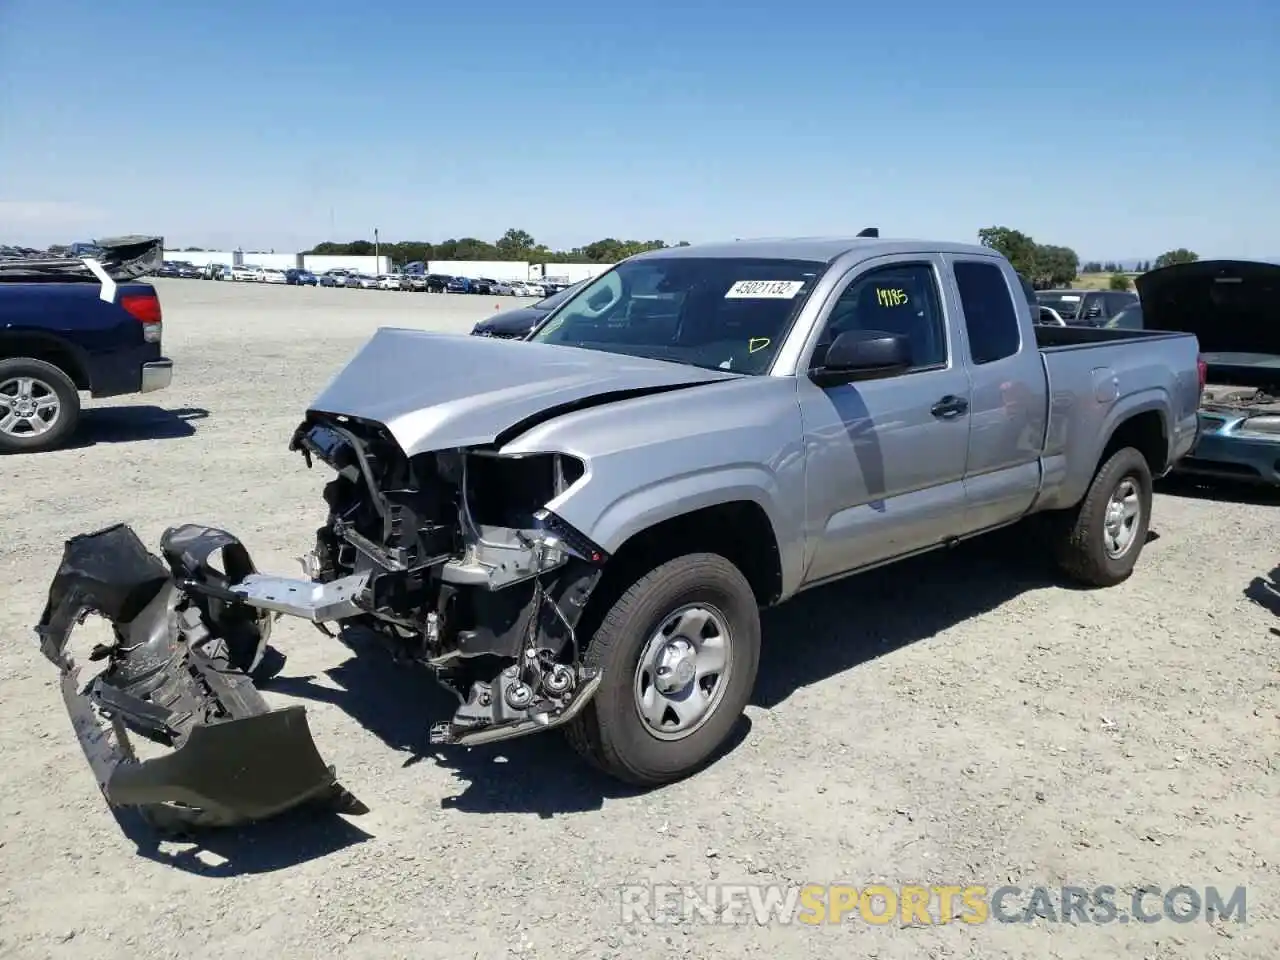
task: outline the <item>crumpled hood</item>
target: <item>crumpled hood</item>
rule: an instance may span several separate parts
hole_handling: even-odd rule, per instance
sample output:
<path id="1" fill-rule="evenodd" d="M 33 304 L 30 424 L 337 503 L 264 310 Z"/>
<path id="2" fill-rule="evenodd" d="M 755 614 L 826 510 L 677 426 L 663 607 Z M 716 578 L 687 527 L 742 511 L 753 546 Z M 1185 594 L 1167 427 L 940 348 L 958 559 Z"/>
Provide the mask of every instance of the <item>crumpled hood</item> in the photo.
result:
<path id="1" fill-rule="evenodd" d="M 428 451 L 491 443 L 511 429 L 576 405 L 738 378 L 739 374 L 571 347 L 381 327 L 311 404 L 307 412 L 343 415 L 384 425 L 408 457 Z"/>
<path id="2" fill-rule="evenodd" d="M 1262 262 L 1216 260 L 1178 264 L 1151 271 L 1137 278 L 1136 285 L 1141 301 L 1144 328 L 1196 334 L 1202 354 L 1223 354 L 1280 355 L 1280 265 Z M 1218 362 L 1235 363 L 1224 356 Z"/>

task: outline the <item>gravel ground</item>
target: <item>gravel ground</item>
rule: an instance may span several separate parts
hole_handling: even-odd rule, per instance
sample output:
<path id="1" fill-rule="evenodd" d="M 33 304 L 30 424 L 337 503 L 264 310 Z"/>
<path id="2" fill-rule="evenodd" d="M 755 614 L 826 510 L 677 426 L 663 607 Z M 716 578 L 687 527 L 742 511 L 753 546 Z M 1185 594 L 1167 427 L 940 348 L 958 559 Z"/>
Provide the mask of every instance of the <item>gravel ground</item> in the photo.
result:
<path id="1" fill-rule="evenodd" d="M 1192 491 L 1157 496 L 1152 540 L 1132 580 L 1106 592 L 1072 592 L 1023 555 L 1018 531 L 818 591 L 768 614 L 760 682 L 737 746 L 702 775 L 648 795 L 635 795 L 585 771 L 555 734 L 437 756 L 426 743 L 427 726 L 452 708 L 425 676 L 349 652 L 304 625 L 280 622 L 272 639 L 290 659 L 268 696 L 275 702 L 306 702 L 320 750 L 372 812 L 361 817 L 299 816 L 203 839 L 204 848 L 125 837 L 104 806 L 73 737 L 49 667 L 29 637 L 65 537 L 127 519 L 153 548 L 166 525 L 203 520 L 241 535 L 262 569 L 293 572 L 321 519 L 320 483 L 285 446 L 306 402 L 380 324 L 464 331 L 496 307 L 491 298 L 159 281 L 176 381 L 168 392 L 91 410 L 78 448 L 6 460 L 0 491 L 0 630 L 0 956 L 33 957 L 601 957 L 1156 958 L 1280 957 L 1277 756 L 1277 617 L 1246 595 L 1277 566 L 1276 501 Z M 1116 886 L 1121 907 L 1138 885 L 1247 888 L 1248 923 L 872 925 L 858 918 L 837 927 L 693 921 L 659 926 L 622 922 L 616 894 L 620 884 L 794 883 Z"/>

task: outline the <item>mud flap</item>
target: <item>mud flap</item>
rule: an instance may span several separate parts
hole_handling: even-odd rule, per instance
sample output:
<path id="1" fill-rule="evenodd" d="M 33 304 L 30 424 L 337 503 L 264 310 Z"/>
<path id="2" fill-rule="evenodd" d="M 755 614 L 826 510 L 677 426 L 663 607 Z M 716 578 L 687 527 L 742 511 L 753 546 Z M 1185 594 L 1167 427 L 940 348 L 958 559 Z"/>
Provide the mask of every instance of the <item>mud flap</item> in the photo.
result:
<path id="1" fill-rule="evenodd" d="M 68 540 L 37 632 L 43 654 L 60 668 L 62 694 L 79 741 L 105 799 L 114 807 L 136 808 L 148 821 L 164 829 L 228 826 L 268 818 L 307 803 L 324 803 L 343 813 L 365 813 L 365 807 L 342 787 L 315 747 L 302 705 L 271 711 L 244 671 L 258 659 L 265 640 L 241 610 L 228 618 L 231 636 L 224 636 L 222 617 L 178 585 L 208 580 L 190 568 L 192 558 L 204 567 L 210 554 L 220 549 L 240 568 L 253 568 L 239 542 L 221 530 L 190 526 L 167 531 L 161 545 L 170 567 L 148 552 L 129 526 L 118 525 Z M 95 651 L 93 659 L 108 659 L 108 667 L 84 689 L 79 683 L 79 667 L 65 651 L 72 630 L 90 614 L 103 615 L 112 625 L 115 645 Z M 129 737 L 130 730 L 175 748 L 162 756 L 139 761 Z"/>

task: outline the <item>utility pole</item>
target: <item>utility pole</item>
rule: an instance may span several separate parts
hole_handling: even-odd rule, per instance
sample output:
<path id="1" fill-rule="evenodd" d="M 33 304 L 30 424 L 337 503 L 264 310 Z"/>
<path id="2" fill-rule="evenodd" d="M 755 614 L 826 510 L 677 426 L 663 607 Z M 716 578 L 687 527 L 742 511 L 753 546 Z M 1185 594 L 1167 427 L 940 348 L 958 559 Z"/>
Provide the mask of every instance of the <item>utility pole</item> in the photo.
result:
<path id="1" fill-rule="evenodd" d="M 374 232 L 375 258 L 375 272 L 382 273 L 379 254 L 379 231 L 375 227 Z"/>

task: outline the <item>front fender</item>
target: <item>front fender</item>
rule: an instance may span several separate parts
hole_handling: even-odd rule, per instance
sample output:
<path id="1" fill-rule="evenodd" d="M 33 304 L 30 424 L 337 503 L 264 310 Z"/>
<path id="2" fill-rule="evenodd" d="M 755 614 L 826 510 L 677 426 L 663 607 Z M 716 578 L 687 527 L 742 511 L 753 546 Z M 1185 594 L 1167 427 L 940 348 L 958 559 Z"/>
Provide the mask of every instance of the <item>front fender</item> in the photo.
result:
<path id="1" fill-rule="evenodd" d="M 625 493 L 607 506 L 584 533 L 608 552 L 613 554 L 630 537 L 656 524 L 693 511 L 735 501 L 752 501 L 763 509 L 776 536 L 781 524 L 777 504 L 779 488 L 775 477 L 758 465 L 742 464 L 666 479 Z M 554 504 L 551 509 L 562 517 Z M 571 523 L 570 516 L 563 517 Z"/>

